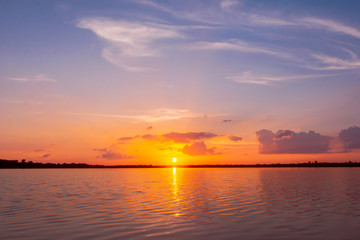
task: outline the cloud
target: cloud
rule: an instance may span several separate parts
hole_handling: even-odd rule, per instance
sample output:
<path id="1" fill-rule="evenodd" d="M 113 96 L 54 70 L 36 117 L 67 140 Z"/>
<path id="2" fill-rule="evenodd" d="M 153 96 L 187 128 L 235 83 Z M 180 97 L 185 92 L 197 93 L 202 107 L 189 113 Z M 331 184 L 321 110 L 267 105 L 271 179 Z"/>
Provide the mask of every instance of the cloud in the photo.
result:
<path id="1" fill-rule="evenodd" d="M 127 142 L 132 140 L 136 138 L 138 136 L 134 137 L 122 137 L 118 138 L 118 142 L 119 140 L 118 144 L 125 144 Z"/>
<path id="2" fill-rule="evenodd" d="M 289 55 L 286 53 L 273 50 L 250 43 L 235 39 L 233 39 L 228 41 L 222 42 L 200 42 L 193 45 L 194 46 L 189 49 L 200 50 L 222 50 L 235 51 L 249 53 L 257 53 L 270 55 L 283 58 L 289 58 Z"/>
<path id="3" fill-rule="evenodd" d="M 177 17 L 181 18 L 181 14 L 169 8 L 165 7 L 165 6 L 149 0 L 133 0 L 134 2 L 145 5 L 149 6 L 156 9 L 170 14 Z"/>
<path id="4" fill-rule="evenodd" d="M 346 60 L 335 57 L 328 56 L 323 54 L 312 54 L 311 56 L 322 63 L 321 64 L 325 65 L 321 67 L 315 67 L 315 69 L 320 70 L 338 70 L 353 69 L 360 68 L 360 61 L 357 57 L 356 54 L 352 53 L 352 59 Z"/>
<path id="5" fill-rule="evenodd" d="M 343 144 L 343 145 L 346 150 L 355 149 L 359 149 L 360 147 L 360 127 L 355 126 L 345 129 L 341 130 L 338 136 L 338 137 Z"/>
<path id="6" fill-rule="evenodd" d="M 150 140 L 160 140 L 160 137 L 158 135 L 146 134 L 142 136 L 143 139 Z"/>
<path id="7" fill-rule="evenodd" d="M 52 155 L 50 154 L 45 154 L 40 157 L 41 158 L 47 158 Z"/>
<path id="8" fill-rule="evenodd" d="M 185 145 L 182 150 L 183 153 L 191 156 L 206 155 L 212 155 L 216 154 L 214 151 L 215 148 L 207 148 L 207 147 L 203 141 L 199 142 L 196 142 L 190 145 Z"/>
<path id="9" fill-rule="evenodd" d="M 228 137 L 230 140 L 235 142 L 240 141 L 243 139 L 242 137 L 234 136 L 233 135 Z"/>
<path id="10" fill-rule="evenodd" d="M 134 157 L 124 154 L 116 152 L 110 149 L 104 148 L 100 148 L 102 149 L 94 149 L 92 150 L 102 153 L 96 158 L 102 158 L 108 160 L 115 160 L 126 159 L 130 159 Z"/>
<path id="11" fill-rule="evenodd" d="M 95 149 L 91 149 L 94 151 L 101 152 L 106 152 L 107 150 L 107 148 L 103 148 L 99 149 L 93 148 Z"/>
<path id="12" fill-rule="evenodd" d="M 37 75 L 26 77 L 7 77 L 8 80 L 10 80 L 22 82 L 50 82 L 54 83 L 57 82 L 56 80 L 47 75 L 43 74 L 37 74 Z"/>
<path id="13" fill-rule="evenodd" d="M 345 34 L 352 36 L 356 38 L 360 38 L 360 30 L 354 27 L 348 26 L 333 20 L 313 17 L 288 18 L 283 16 L 279 16 L 279 11 L 266 11 L 252 8 L 236 0 L 225 0 L 219 1 L 219 7 L 212 4 L 200 5 L 200 8 L 188 9 L 186 11 L 179 11 L 166 7 L 166 6 L 153 1 L 145 0 L 136 0 L 137 3 L 147 5 L 172 15 L 173 16 L 180 19 L 185 19 L 189 21 L 196 21 L 208 24 L 221 25 L 227 25 L 248 26 L 252 27 L 259 26 L 287 27 L 292 26 L 296 31 L 301 27 L 316 29 L 321 29 L 333 32 Z M 246 6 L 239 11 L 236 9 L 236 5 Z M 245 7 L 247 7 L 245 12 Z"/>
<path id="14" fill-rule="evenodd" d="M 149 126 L 145 129 L 148 130 L 152 130 L 153 128 L 153 126 Z"/>
<path id="15" fill-rule="evenodd" d="M 159 47 L 155 43 L 160 40 L 181 38 L 185 37 L 173 26 L 148 23 L 131 22 L 118 20 L 119 21 L 103 18 L 84 18 L 78 22 L 77 27 L 90 30 L 100 38 L 104 40 L 108 43 L 108 46 L 103 49 L 102 54 L 103 57 L 110 62 L 119 66 L 128 71 L 147 71 L 148 69 L 134 64 L 128 65 L 132 62 L 139 62 L 135 59 L 141 58 L 159 56 Z"/>
<path id="16" fill-rule="evenodd" d="M 137 119 L 149 122 L 154 122 L 168 120 L 175 120 L 185 118 L 203 117 L 204 115 L 205 114 L 192 112 L 190 110 L 186 109 L 181 109 L 165 108 L 161 108 L 155 110 L 151 113 L 147 115 L 143 115 L 137 116 Z"/>
<path id="17" fill-rule="evenodd" d="M 243 15 L 243 16 L 246 20 L 246 23 L 249 25 L 262 26 L 269 26 L 280 27 L 285 26 L 283 27 L 289 26 L 293 26 L 297 25 L 296 23 L 288 19 L 284 19 L 271 17 L 254 13 L 248 13 Z"/>
<path id="18" fill-rule="evenodd" d="M 115 160 L 126 159 L 130 159 L 134 157 L 128 155 L 115 152 L 109 151 L 105 152 L 107 153 L 101 154 L 101 158 L 109 160 Z"/>
<path id="19" fill-rule="evenodd" d="M 300 19 L 299 20 L 300 23 L 312 28 L 319 28 L 334 32 L 336 32 L 346 34 L 356 38 L 360 38 L 360 30 L 357 29 L 353 27 L 347 26 L 341 23 L 332 20 L 316 18 L 312 17 L 309 17 Z"/>
<path id="20" fill-rule="evenodd" d="M 160 151 L 180 151 L 181 153 L 182 149 L 177 148 L 173 147 L 162 147 L 164 148 L 159 148 Z"/>
<path id="21" fill-rule="evenodd" d="M 166 138 L 164 139 L 175 141 L 173 142 L 180 143 L 188 143 L 195 140 L 208 139 L 216 137 L 217 135 L 212 133 L 206 132 L 190 132 L 184 133 L 170 132 L 172 133 L 163 134 L 162 136 Z"/>
<path id="22" fill-rule="evenodd" d="M 202 23 L 209 25 L 223 26 L 229 24 L 235 24 L 239 26 L 264 25 L 268 26 L 275 25 L 273 26 L 286 25 L 295 25 L 296 23 L 286 19 L 281 19 L 265 15 L 268 13 L 259 14 L 249 9 L 237 11 L 238 6 L 245 6 L 242 2 L 235 0 L 224 0 L 220 1 L 218 5 L 210 4 L 201 4 L 197 5 L 193 8 L 182 11 L 172 9 L 165 6 L 152 1 L 146 0 L 133 0 L 139 3 L 152 7 L 156 9 L 167 13 L 179 19 L 183 19 L 189 21 L 194 21 Z"/>
<path id="23" fill-rule="evenodd" d="M 134 139 L 134 137 L 121 137 L 117 139 L 120 141 L 129 141 Z"/>
<path id="24" fill-rule="evenodd" d="M 144 114 L 132 115 L 122 115 L 110 114 L 88 113 L 76 113 L 72 112 L 62 113 L 68 115 L 83 116 L 94 117 L 117 118 L 124 118 L 133 119 L 139 121 L 150 122 L 150 123 L 154 122 L 172 120 L 176 120 L 185 118 L 189 118 L 204 117 L 203 113 L 190 112 L 192 111 L 185 109 L 162 108 L 161 108 L 159 109 L 151 110 Z M 207 116 L 211 117 L 223 116 L 225 114 L 216 114 Z"/>
<path id="25" fill-rule="evenodd" d="M 173 141 L 177 143 L 187 143 L 198 140 L 214 138 L 218 135 L 212 133 L 206 132 L 188 132 L 184 133 L 174 132 L 170 132 L 172 133 L 168 133 L 161 135 L 146 134 L 142 136 L 138 135 L 134 137 L 122 137 L 117 139 L 120 141 L 128 141 L 139 137 L 146 140 L 164 142 Z M 105 150 L 107 149 L 105 148 L 103 149 L 92 149 L 96 151 Z"/>
<path id="26" fill-rule="evenodd" d="M 194 21 L 209 24 L 222 24 L 223 22 L 224 21 L 220 21 L 218 14 L 219 7 L 215 8 L 207 8 L 204 4 L 200 7 L 201 9 L 195 7 L 194 9 L 189 9 L 189 8 L 185 11 L 180 11 L 169 8 L 164 5 L 158 3 L 153 1 L 147 0 L 134 0 L 135 2 L 152 7 L 156 9 L 167 13 L 179 19 L 183 19 L 189 21 Z M 221 8 L 221 3 L 220 6 Z"/>
<path id="27" fill-rule="evenodd" d="M 302 154 L 311 153 L 327 153 L 329 150 L 329 146 L 331 137 L 322 135 L 313 131 L 296 133 L 290 130 L 279 130 L 276 134 L 269 130 L 264 129 L 257 132 L 256 133 L 259 144 L 259 152 L 262 154 Z"/>
<path id="28" fill-rule="evenodd" d="M 225 10 L 226 10 L 239 4 L 240 3 L 236 0 L 222 0 L 220 3 L 220 7 Z"/>
<path id="29" fill-rule="evenodd" d="M 269 76 L 258 76 L 254 75 L 252 71 L 244 71 L 242 75 L 238 76 L 228 76 L 224 78 L 238 83 L 258 84 L 261 85 L 270 85 L 275 82 L 288 81 L 292 80 L 309 79 L 313 79 L 329 77 L 335 76 L 335 74 L 317 74 L 299 75 Z"/>

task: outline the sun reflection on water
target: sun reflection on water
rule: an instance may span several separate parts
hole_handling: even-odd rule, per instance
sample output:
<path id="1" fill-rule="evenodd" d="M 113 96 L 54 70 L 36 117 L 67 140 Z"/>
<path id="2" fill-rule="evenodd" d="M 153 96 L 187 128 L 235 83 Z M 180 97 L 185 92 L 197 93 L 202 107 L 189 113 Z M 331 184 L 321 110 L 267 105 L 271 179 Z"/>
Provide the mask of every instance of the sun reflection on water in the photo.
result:
<path id="1" fill-rule="evenodd" d="M 179 191 L 177 179 L 177 168 L 175 167 L 173 167 L 173 176 L 172 187 L 173 203 L 174 211 L 175 209 L 173 216 L 177 217 L 181 215 L 181 204 L 179 196 Z"/>
<path id="2" fill-rule="evenodd" d="M 176 169 L 177 171 L 176 167 L 173 167 L 173 182 L 172 186 L 173 190 L 173 195 L 174 201 L 179 201 L 178 196 L 178 189 L 177 180 L 176 176 L 177 178 Z"/>

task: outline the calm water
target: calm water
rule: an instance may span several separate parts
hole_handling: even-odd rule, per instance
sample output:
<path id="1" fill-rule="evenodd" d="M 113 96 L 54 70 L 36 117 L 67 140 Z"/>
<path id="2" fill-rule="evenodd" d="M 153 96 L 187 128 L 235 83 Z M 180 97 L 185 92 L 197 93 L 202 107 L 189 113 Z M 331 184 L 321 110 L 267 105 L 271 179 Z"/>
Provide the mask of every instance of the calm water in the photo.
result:
<path id="1" fill-rule="evenodd" d="M 360 169 L 339 168 L 323 169 L 260 169 L 175 169 L 162 169 L 0 169 L 0 239 L 360 239 Z"/>

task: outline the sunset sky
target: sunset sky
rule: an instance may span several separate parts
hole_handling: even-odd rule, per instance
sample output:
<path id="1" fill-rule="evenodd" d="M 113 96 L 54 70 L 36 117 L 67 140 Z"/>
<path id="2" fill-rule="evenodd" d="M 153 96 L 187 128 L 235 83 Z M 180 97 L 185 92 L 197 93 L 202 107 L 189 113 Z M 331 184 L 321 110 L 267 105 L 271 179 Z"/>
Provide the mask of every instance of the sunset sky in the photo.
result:
<path id="1" fill-rule="evenodd" d="M 121 164 L 170 164 L 175 156 L 179 164 L 236 164 L 321 161 L 360 161 L 360 1 L 346 1 L 225 0 L 181 1 L 121 0 L 98 1 L 80 0 L 40 1 L 2 0 L 0 4 L 0 159 L 24 159 L 36 162 L 69 162 L 110 165 Z"/>

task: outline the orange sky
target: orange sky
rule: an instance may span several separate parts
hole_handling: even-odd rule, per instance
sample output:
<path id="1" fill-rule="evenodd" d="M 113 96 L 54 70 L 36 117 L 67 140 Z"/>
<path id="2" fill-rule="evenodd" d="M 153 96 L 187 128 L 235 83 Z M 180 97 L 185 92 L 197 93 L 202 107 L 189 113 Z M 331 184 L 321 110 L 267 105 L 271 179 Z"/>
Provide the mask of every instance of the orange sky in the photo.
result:
<path id="1" fill-rule="evenodd" d="M 120 164 L 170 164 L 173 157 L 178 157 L 178 164 L 236 164 L 319 161 L 359 161 L 360 153 L 360 93 L 360 30 L 357 24 L 360 20 L 355 2 L 346 4 L 332 2 L 326 4 L 292 1 L 287 4 L 276 4 L 271 1 L 158 1 L 96 1 L 86 4 L 82 1 L 47 1 L 41 4 L 34 4 L 29 1 L 10 1 L 0 4 L 0 102 L 0 159 L 24 159 L 36 162 L 80 162 L 109 165 Z"/>

